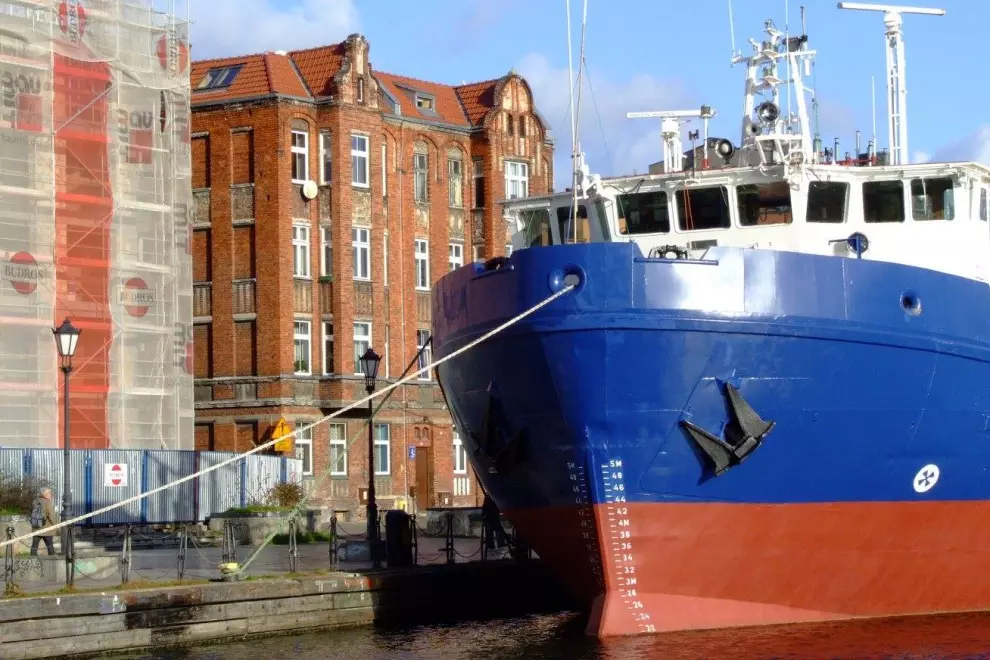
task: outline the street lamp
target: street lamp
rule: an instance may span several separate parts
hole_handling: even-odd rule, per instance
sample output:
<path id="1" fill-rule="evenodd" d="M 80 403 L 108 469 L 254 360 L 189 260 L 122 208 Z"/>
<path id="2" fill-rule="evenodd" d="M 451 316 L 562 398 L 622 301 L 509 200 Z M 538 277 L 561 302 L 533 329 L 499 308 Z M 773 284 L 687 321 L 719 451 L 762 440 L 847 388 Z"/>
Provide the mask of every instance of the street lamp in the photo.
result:
<path id="1" fill-rule="evenodd" d="M 72 369 L 72 358 L 76 350 L 79 337 L 81 330 L 74 327 L 67 317 L 59 327 L 52 329 L 61 363 L 60 367 L 64 375 L 63 398 L 64 409 L 63 414 L 64 436 L 63 445 L 63 495 L 62 520 L 68 520 L 70 516 L 71 497 L 70 492 L 70 435 L 69 376 Z M 66 585 L 72 585 L 74 581 L 74 555 L 73 548 L 72 527 L 69 525 L 63 528 L 63 534 L 62 553 L 65 557 L 66 565 Z"/>
<path id="2" fill-rule="evenodd" d="M 378 533 L 377 508 L 375 494 L 373 420 L 373 399 L 369 399 L 368 404 L 369 417 L 368 426 L 368 458 L 369 480 L 367 510 L 367 538 L 374 568 L 378 568 L 380 564 L 378 549 Z M 379 365 L 381 358 L 370 346 L 360 359 L 361 367 L 366 379 L 366 390 L 369 395 L 373 393 L 375 389 Z"/>

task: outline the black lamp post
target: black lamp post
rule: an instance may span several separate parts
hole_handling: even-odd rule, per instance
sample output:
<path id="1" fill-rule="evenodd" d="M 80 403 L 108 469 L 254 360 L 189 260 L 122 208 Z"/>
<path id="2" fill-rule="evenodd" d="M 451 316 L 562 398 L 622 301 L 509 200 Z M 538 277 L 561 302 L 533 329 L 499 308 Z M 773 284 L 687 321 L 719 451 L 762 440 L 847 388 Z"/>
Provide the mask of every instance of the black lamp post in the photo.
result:
<path id="1" fill-rule="evenodd" d="M 378 532 L 377 507 L 375 493 L 374 464 L 373 413 L 373 399 L 369 399 L 368 403 L 369 419 L 368 426 L 369 430 L 368 435 L 369 442 L 368 451 L 368 458 L 369 480 L 367 510 L 367 538 L 374 568 L 380 568 L 380 560 L 378 550 Z M 373 393 L 376 386 L 377 374 L 381 358 L 370 346 L 360 359 L 361 366 L 366 380 L 366 390 L 369 395 Z"/>
<path id="2" fill-rule="evenodd" d="M 76 350 L 79 337 L 81 330 L 74 327 L 67 317 L 59 327 L 53 329 L 57 348 L 61 363 L 60 367 L 64 375 L 63 402 L 64 409 L 63 414 L 64 433 L 63 450 L 63 494 L 62 521 L 67 520 L 71 517 L 70 472 L 70 425 L 69 376 L 72 369 L 72 358 Z M 63 528 L 62 537 L 62 553 L 65 557 L 66 565 L 66 585 L 72 585 L 74 581 L 74 554 L 72 532 L 72 527 L 69 525 Z"/>

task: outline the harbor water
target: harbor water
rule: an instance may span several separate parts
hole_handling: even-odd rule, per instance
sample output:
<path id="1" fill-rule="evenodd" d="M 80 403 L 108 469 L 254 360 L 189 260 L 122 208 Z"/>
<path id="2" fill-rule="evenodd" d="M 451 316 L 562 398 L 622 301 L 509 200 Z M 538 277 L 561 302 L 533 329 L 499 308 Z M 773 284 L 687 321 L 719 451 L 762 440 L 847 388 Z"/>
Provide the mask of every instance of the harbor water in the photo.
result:
<path id="1" fill-rule="evenodd" d="M 173 650 L 164 650 L 112 656 L 118 660 L 229 660 L 290 657 L 294 660 L 391 660 L 429 658 L 453 660 L 540 658 L 559 660 L 625 660 L 634 658 L 691 659 L 697 658 L 774 659 L 854 658 L 859 659 L 990 659 L 990 613 L 922 617 L 711 631 L 597 640 L 583 635 L 583 617 L 573 614 L 528 617 L 453 625 L 384 629 L 368 627 L 276 637 Z"/>

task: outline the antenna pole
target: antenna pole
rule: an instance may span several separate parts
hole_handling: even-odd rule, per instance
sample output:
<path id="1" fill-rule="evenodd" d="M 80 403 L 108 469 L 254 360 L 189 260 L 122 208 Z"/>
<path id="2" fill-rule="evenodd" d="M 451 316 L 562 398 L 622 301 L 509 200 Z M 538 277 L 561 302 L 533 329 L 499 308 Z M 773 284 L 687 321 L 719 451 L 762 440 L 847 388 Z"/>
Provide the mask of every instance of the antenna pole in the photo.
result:
<path id="1" fill-rule="evenodd" d="M 567 39 L 568 55 L 569 93 L 572 146 L 572 190 L 576 198 L 577 155 L 576 134 L 576 120 L 574 112 L 574 97 L 573 90 L 574 80 L 573 76 L 572 53 L 571 19 L 570 8 L 570 0 L 565 0 L 566 8 Z"/>
<path id="2" fill-rule="evenodd" d="M 904 42 L 901 27 L 903 22 L 902 13 L 942 16 L 946 13 L 944 9 L 891 5 L 870 4 L 855 2 L 838 2 L 838 8 L 846 9 L 884 12 L 884 20 L 887 48 L 886 52 L 888 109 L 888 134 L 891 156 L 891 163 L 897 165 L 909 163 L 908 145 L 905 62 Z"/>
<path id="3" fill-rule="evenodd" d="M 876 125 L 876 105 L 875 82 L 875 76 L 871 76 L 872 117 L 872 124 L 871 155 L 871 164 L 875 164 L 876 160 L 876 146 L 877 142 Z"/>

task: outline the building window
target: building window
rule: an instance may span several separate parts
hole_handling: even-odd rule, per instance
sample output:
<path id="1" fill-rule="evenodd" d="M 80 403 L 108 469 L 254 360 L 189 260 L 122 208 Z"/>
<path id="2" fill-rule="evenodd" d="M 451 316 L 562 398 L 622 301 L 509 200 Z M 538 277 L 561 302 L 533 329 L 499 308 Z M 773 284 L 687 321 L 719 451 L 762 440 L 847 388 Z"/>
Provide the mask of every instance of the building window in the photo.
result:
<path id="1" fill-rule="evenodd" d="M 463 184 L 462 161 L 459 159 L 449 159 L 448 164 L 449 194 L 449 206 L 459 208 L 463 206 Z"/>
<path id="2" fill-rule="evenodd" d="M 415 288 L 418 290 L 429 290 L 429 271 L 428 248 L 428 241 L 424 239 L 415 239 L 415 247 L 414 252 L 416 277 L 415 282 Z"/>
<path id="3" fill-rule="evenodd" d="M 467 474 L 467 454 L 460 436 L 456 428 L 453 432 L 453 470 L 454 474 Z"/>
<path id="4" fill-rule="evenodd" d="M 369 187 L 369 140 L 367 136 L 355 134 L 351 134 L 352 186 Z"/>
<path id="5" fill-rule="evenodd" d="M 449 246 L 449 270 L 452 272 L 463 265 L 463 245 L 459 243 L 451 243 Z"/>
<path id="6" fill-rule="evenodd" d="M 300 421 L 296 422 L 297 430 L 293 441 L 296 458 L 302 460 L 302 474 L 305 476 L 313 476 L 313 470 L 312 428 L 304 429 L 300 428 L 307 425 L 307 422 Z"/>
<path id="7" fill-rule="evenodd" d="M 294 320 L 294 373 L 300 375 L 309 375 L 311 372 L 311 341 L 310 322 L 303 320 Z"/>
<path id="8" fill-rule="evenodd" d="M 352 243 L 353 277 L 357 280 L 370 280 L 370 245 L 369 230 L 365 228 L 360 228 L 352 227 Z"/>
<path id="9" fill-rule="evenodd" d="M 416 94 L 415 99 L 416 107 L 421 110 L 433 111 L 435 104 L 434 97 L 420 94 Z"/>
<path id="10" fill-rule="evenodd" d="M 358 78 L 357 85 L 357 103 L 364 103 L 364 80 L 363 76 Z"/>
<path id="11" fill-rule="evenodd" d="M 339 423 L 329 423 L 330 443 L 330 454 L 329 459 L 331 476 L 347 476 L 347 450 L 346 425 Z"/>
<path id="12" fill-rule="evenodd" d="M 505 256 L 511 256 L 511 255 L 513 251 L 513 247 L 511 243 L 505 245 Z"/>
<path id="13" fill-rule="evenodd" d="M 383 285 L 388 287 L 388 249 L 389 235 L 387 229 L 383 235 Z"/>
<path id="14" fill-rule="evenodd" d="M 291 178 L 294 183 L 304 183 L 308 178 L 308 133 L 304 131 L 292 130 L 291 135 Z"/>
<path id="15" fill-rule="evenodd" d="M 474 208 L 481 208 L 485 206 L 484 183 L 484 161 L 480 158 L 475 158 L 473 162 L 474 196 Z"/>
<path id="16" fill-rule="evenodd" d="M 372 330 L 370 322 L 356 322 L 353 323 L 353 336 L 354 362 L 353 373 L 357 375 L 363 375 L 361 367 L 360 358 L 367 350 L 371 344 L 371 334 Z"/>
<path id="17" fill-rule="evenodd" d="M 388 424 L 375 424 L 374 433 L 374 437 L 375 475 L 386 475 L 390 474 L 390 428 Z"/>
<path id="18" fill-rule="evenodd" d="M 293 277 L 310 278 L 309 226 L 293 224 L 292 229 L 293 263 Z"/>
<path id="19" fill-rule="evenodd" d="M 430 334 L 429 330 L 417 330 L 416 333 L 418 357 L 418 370 L 422 370 L 428 367 L 432 362 L 432 356 L 431 345 L 429 344 Z M 427 381 L 431 379 L 431 372 L 428 370 L 417 375 L 417 379 Z"/>
<path id="20" fill-rule="evenodd" d="M 329 375 L 334 373 L 333 352 L 334 339 L 333 328 L 333 323 L 330 321 L 324 321 L 322 325 L 323 327 L 323 374 Z"/>
<path id="21" fill-rule="evenodd" d="M 514 161 L 505 161 L 506 198 L 511 199 L 520 198 L 528 196 L 528 164 L 524 162 Z"/>
<path id="22" fill-rule="evenodd" d="M 484 258 L 484 246 L 479 244 L 472 245 L 473 261 L 482 261 Z"/>
<path id="23" fill-rule="evenodd" d="M 387 194 L 387 170 L 386 166 L 387 162 L 387 145 L 384 141 L 381 146 L 381 172 L 382 194 L 384 198 Z"/>
<path id="24" fill-rule="evenodd" d="M 413 159 L 414 181 L 414 201 L 418 203 L 425 203 L 428 198 L 428 176 L 427 178 L 428 163 L 427 154 L 423 153 L 413 153 Z"/>
<path id="25" fill-rule="evenodd" d="M 215 90 L 225 88 L 229 86 L 242 68 L 244 65 L 234 65 L 236 66 L 215 68 L 209 70 L 196 87 L 197 90 Z"/>
<path id="26" fill-rule="evenodd" d="M 331 183 L 332 166 L 332 141 L 330 132 L 320 132 L 320 142 L 319 146 L 320 152 L 320 180 L 321 184 L 327 184 Z"/>
<path id="27" fill-rule="evenodd" d="M 332 275 L 332 231 L 331 227 L 320 227 L 321 244 L 320 267 L 320 275 L 326 277 Z"/>

